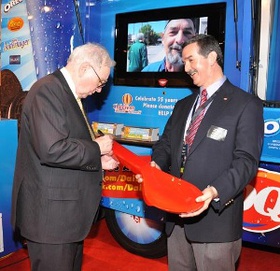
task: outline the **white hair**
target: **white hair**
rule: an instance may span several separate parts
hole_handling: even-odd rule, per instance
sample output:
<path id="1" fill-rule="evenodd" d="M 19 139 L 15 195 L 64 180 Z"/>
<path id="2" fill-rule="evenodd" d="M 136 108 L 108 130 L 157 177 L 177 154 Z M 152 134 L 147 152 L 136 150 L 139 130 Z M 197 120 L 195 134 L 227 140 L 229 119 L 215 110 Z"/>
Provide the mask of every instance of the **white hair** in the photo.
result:
<path id="1" fill-rule="evenodd" d="M 67 63 L 74 62 L 78 63 L 77 64 L 85 62 L 91 63 L 95 66 L 100 68 L 103 65 L 109 67 L 109 68 L 115 66 L 115 61 L 111 59 L 107 50 L 101 45 L 97 43 L 86 43 L 86 44 L 76 47 L 71 54 L 68 59 Z"/>

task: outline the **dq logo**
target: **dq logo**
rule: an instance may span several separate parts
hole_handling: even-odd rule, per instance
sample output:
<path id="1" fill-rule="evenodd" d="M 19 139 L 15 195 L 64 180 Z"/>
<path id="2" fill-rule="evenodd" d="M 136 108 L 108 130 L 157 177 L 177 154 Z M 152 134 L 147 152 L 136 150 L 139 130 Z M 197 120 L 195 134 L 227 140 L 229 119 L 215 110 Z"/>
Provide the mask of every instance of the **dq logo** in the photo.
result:
<path id="1" fill-rule="evenodd" d="M 243 229 L 252 232 L 267 232 L 272 231 L 280 227 L 280 174 L 276 172 L 269 171 L 262 169 L 260 169 L 255 179 L 246 187 L 245 191 L 244 212 L 243 225 Z"/>
<path id="2" fill-rule="evenodd" d="M 122 97 L 122 104 L 116 104 L 118 103 L 113 104 L 113 108 L 115 112 L 116 113 L 120 113 L 135 114 L 139 115 L 143 112 L 141 110 L 137 110 L 136 111 L 135 106 L 132 105 L 133 97 L 130 93 L 125 93 Z"/>
<path id="3" fill-rule="evenodd" d="M 264 132 L 265 136 L 274 136 L 280 132 L 280 119 L 276 120 L 271 119 L 269 120 L 265 120 L 264 125 Z"/>

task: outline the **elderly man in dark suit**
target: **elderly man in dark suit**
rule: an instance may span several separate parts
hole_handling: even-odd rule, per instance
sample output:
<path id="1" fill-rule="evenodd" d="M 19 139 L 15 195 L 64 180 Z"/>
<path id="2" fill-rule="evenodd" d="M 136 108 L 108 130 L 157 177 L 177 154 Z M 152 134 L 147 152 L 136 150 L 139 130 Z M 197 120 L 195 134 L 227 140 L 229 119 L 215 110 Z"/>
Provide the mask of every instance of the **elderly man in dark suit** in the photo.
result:
<path id="1" fill-rule="evenodd" d="M 119 165 L 112 156 L 112 138 L 108 135 L 101 137 L 95 138 L 82 107 L 81 106 L 80 99 L 101 91 L 108 78 L 111 68 L 114 64 L 105 48 L 97 44 L 89 43 L 74 49 L 65 67 L 37 81 L 30 90 L 25 100 L 22 113 L 21 125 L 13 189 L 12 224 L 27 241 L 27 245 L 33 271 L 62 271 L 81 270 L 83 247 L 83 240 L 88 234 L 98 210 L 101 194 L 102 170 L 107 169 L 113 169 Z"/>
<path id="2" fill-rule="evenodd" d="M 200 90 L 199 95 L 195 93 L 179 101 L 167 123 L 161 138 L 155 145 L 152 156 L 152 165 L 190 182 L 202 190 L 203 195 L 195 200 L 203 203 L 203 207 L 191 213 L 173 214 L 167 214 L 166 230 L 168 237 L 168 259 L 169 271 L 204 271 L 208 270 L 223 271 L 235 270 L 235 264 L 240 254 L 241 248 L 243 204 L 243 189 L 257 172 L 263 137 L 263 110 L 261 100 L 231 84 L 222 72 L 223 60 L 222 53 L 218 43 L 213 37 L 205 35 L 197 35 L 186 43 L 183 48 L 182 57 L 186 70 Z M 141 176 L 137 176 L 139 182 L 144 181 Z M 207 98 L 205 102 L 203 95 Z"/>

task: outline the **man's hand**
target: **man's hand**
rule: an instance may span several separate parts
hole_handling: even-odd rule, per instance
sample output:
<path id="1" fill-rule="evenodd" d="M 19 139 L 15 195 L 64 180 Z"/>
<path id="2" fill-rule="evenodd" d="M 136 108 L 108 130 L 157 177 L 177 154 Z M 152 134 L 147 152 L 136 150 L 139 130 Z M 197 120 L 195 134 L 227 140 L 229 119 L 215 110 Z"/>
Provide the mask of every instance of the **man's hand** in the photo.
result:
<path id="1" fill-rule="evenodd" d="M 117 166 L 118 168 L 119 162 L 114 158 L 116 157 L 106 154 L 102 156 L 101 157 L 102 169 L 105 170 L 112 170 L 116 168 Z"/>
<path id="2" fill-rule="evenodd" d="M 107 154 L 112 155 L 113 138 L 113 136 L 111 135 L 105 135 L 103 136 L 102 136 L 95 138 L 95 142 L 97 142 L 99 146 L 100 147 L 101 155 Z"/>
<path id="3" fill-rule="evenodd" d="M 218 197 L 218 193 L 215 187 L 211 186 L 209 186 L 202 191 L 203 195 L 196 198 L 196 202 L 204 202 L 204 205 L 198 210 L 194 212 L 190 213 L 181 213 L 179 216 L 183 218 L 192 217 L 200 215 L 203 212 L 208 209 L 210 204 L 212 200 Z"/>
<path id="4" fill-rule="evenodd" d="M 140 174 L 136 174 L 135 176 L 136 180 L 138 183 L 142 183 L 143 181 L 142 175 Z M 155 163 L 157 162 L 151 161 L 150 166 L 152 167 L 156 167 L 156 168 L 161 170 L 161 168 Z"/>

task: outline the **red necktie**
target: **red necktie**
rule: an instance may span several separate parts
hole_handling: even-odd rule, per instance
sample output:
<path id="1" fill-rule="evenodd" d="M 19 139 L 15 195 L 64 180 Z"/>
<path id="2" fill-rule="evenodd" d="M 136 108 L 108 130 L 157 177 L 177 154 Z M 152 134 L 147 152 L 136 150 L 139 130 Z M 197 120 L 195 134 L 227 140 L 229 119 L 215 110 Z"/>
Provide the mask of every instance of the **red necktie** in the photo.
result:
<path id="1" fill-rule="evenodd" d="M 202 120 L 203 119 L 206 108 L 203 108 L 193 121 L 191 123 L 187 131 L 186 137 L 185 138 L 185 142 L 188 146 L 188 151 L 189 151 L 192 144 L 197 131 Z M 207 93 L 206 89 L 204 89 L 201 94 L 199 107 L 201 107 L 207 100 Z"/>

